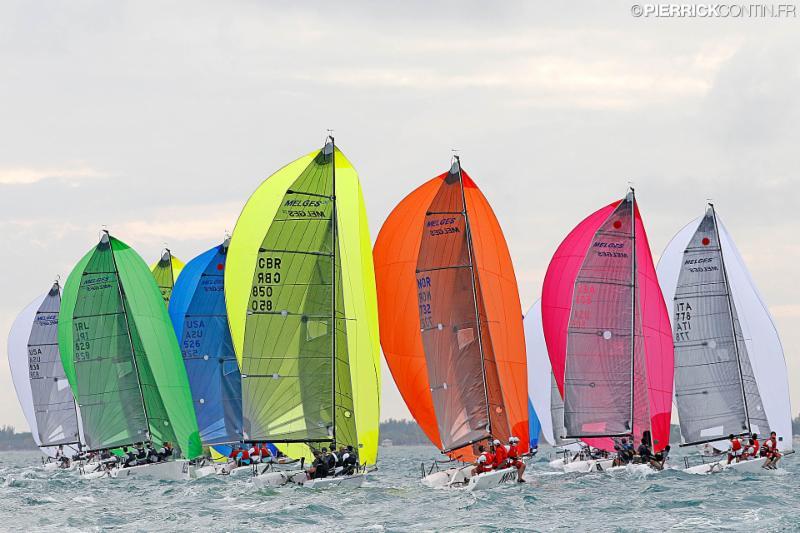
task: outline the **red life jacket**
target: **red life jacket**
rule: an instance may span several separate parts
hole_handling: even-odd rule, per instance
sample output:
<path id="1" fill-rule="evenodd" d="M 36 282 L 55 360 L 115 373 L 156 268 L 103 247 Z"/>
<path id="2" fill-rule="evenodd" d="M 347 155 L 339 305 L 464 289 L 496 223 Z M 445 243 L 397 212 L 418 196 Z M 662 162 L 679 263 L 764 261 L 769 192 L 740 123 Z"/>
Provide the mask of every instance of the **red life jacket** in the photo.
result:
<path id="1" fill-rule="evenodd" d="M 507 452 L 504 446 L 497 446 L 494 456 L 492 466 L 497 467 L 505 463 L 507 456 Z"/>
<path id="2" fill-rule="evenodd" d="M 232 459 L 235 459 L 239 451 L 237 448 L 233 448 L 231 452 L 228 457 Z"/>
<path id="3" fill-rule="evenodd" d="M 738 451 L 743 447 L 738 439 L 734 438 L 732 442 L 731 447 L 732 451 Z"/>
<path id="4" fill-rule="evenodd" d="M 241 450 L 242 455 L 241 460 L 250 459 L 250 455 L 248 450 L 244 449 Z"/>
<path id="5" fill-rule="evenodd" d="M 754 443 L 753 448 L 754 452 L 754 455 L 757 455 L 759 451 L 760 447 L 759 441 L 757 439 L 753 439 Z"/>
<path id="6" fill-rule="evenodd" d="M 512 459 L 517 459 L 519 455 L 518 451 L 517 446 L 512 444 L 509 449 L 508 453 L 508 457 Z"/>
<path id="7" fill-rule="evenodd" d="M 269 449 L 265 447 L 262 447 L 260 451 L 261 453 L 262 458 L 264 458 L 272 455 L 269 451 Z"/>

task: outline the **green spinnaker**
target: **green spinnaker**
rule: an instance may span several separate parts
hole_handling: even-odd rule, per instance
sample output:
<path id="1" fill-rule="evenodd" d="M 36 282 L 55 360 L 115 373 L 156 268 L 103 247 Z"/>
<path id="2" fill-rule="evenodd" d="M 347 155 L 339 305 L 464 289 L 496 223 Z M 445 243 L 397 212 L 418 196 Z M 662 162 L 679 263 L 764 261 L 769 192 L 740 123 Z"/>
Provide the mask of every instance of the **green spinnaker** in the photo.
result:
<path id="1" fill-rule="evenodd" d="M 243 375 L 243 403 L 248 440 L 291 441 L 323 445 L 335 435 L 337 445 L 352 445 L 358 449 L 361 463 L 374 464 L 377 457 L 380 387 L 377 303 L 369 231 L 357 173 L 337 148 L 334 152 L 317 150 L 284 167 L 264 182 L 249 199 L 234 230 L 228 255 L 225 282 L 226 302 L 234 345 Z M 283 445 L 287 455 L 310 458 L 307 445 Z M 331 223 L 334 196 L 336 200 L 336 234 Z M 336 354 L 333 358 L 333 323 L 336 328 Z M 332 190 L 334 161 L 336 169 L 336 192 Z"/>
<path id="2" fill-rule="evenodd" d="M 149 437 L 156 444 L 166 441 L 173 442 L 183 457 L 191 458 L 201 455 L 202 449 L 187 377 L 175 335 L 160 292 L 150 271 L 137 253 L 123 242 L 104 234 L 100 242 L 79 261 L 64 285 L 59 325 L 59 344 L 63 366 L 81 411 L 87 444 L 90 449 L 112 448 L 145 440 Z"/>

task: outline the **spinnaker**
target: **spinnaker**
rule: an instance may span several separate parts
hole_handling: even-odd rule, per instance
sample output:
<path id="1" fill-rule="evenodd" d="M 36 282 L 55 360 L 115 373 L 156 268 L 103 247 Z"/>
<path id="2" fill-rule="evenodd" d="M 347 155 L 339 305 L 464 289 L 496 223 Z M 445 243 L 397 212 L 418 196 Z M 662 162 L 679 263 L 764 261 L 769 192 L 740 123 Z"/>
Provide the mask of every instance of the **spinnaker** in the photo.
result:
<path id="1" fill-rule="evenodd" d="M 173 289 L 168 311 L 180 346 L 190 386 L 201 439 L 204 444 L 216 444 L 237 442 L 242 439 L 242 414 L 241 377 L 231 338 L 224 298 L 224 275 L 229 243 L 227 238 L 222 244 L 214 247 L 190 261 L 184 268 Z"/>
<path id="2" fill-rule="evenodd" d="M 166 305 L 169 306 L 174 286 L 181 272 L 185 266 L 183 262 L 172 254 L 170 248 L 165 248 L 158 262 L 151 265 L 151 270 Z"/>

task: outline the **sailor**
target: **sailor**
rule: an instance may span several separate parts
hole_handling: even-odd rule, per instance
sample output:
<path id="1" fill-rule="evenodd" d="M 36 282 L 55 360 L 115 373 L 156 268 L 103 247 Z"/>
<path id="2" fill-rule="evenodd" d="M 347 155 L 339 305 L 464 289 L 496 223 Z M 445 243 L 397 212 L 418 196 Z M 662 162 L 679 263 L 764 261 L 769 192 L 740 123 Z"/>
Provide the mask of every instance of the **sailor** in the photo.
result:
<path id="1" fill-rule="evenodd" d="M 359 461 L 358 454 L 352 445 L 348 445 L 347 450 L 352 459 L 354 465 L 358 466 L 359 465 Z"/>
<path id="2" fill-rule="evenodd" d="M 328 470 L 327 461 L 321 451 L 314 451 L 314 460 L 311 467 L 306 472 L 308 479 L 318 479 L 328 477 Z"/>
<path id="3" fill-rule="evenodd" d="M 327 448 L 323 447 L 321 451 L 322 459 L 325 461 L 328 472 L 332 473 L 335 471 L 336 461 L 336 456 L 333 454 L 328 452 Z"/>
<path id="4" fill-rule="evenodd" d="M 507 467 L 507 461 L 506 461 L 508 453 L 505 447 L 501 443 L 498 439 L 493 439 L 492 446 L 494 454 L 493 462 L 492 467 L 496 470 L 502 469 Z"/>
<path id="5" fill-rule="evenodd" d="M 237 466 L 245 466 L 250 465 L 251 461 L 248 449 L 242 448 L 238 452 L 236 458 Z"/>
<path id="6" fill-rule="evenodd" d="M 617 450 L 617 457 L 614 463 L 614 466 L 622 466 L 627 464 L 631 462 L 634 455 L 633 444 L 628 442 L 627 438 L 622 437 L 619 445 L 615 445 L 615 450 Z"/>
<path id="7" fill-rule="evenodd" d="M 146 446 L 147 458 L 148 462 L 153 463 L 159 462 L 160 458 L 157 452 L 154 448 L 151 442 L 147 441 Z"/>
<path id="8" fill-rule="evenodd" d="M 266 443 L 262 443 L 260 448 L 260 452 L 261 462 L 273 462 L 273 456 Z"/>
<path id="9" fill-rule="evenodd" d="M 782 456 L 778 449 L 776 432 L 772 431 L 769 438 L 763 443 L 763 447 L 767 449 L 766 454 L 767 460 L 763 468 L 772 469 L 777 469 L 777 463 Z"/>
<path id="10" fill-rule="evenodd" d="M 751 437 L 751 441 L 753 445 L 753 452 L 752 457 L 755 458 L 759 456 L 760 450 L 760 444 L 758 440 L 758 436 L 756 433 L 752 433 Z"/>
<path id="11" fill-rule="evenodd" d="M 660 452 L 653 454 L 649 462 L 650 466 L 657 470 L 663 470 L 671 449 L 670 445 L 666 445 L 664 449 Z"/>
<path id="12" fill-rule="evenodd" d="M 261 454 L 260 447 L 258 443 L 254 443 L 248 450 L 250 457 L 252 463 L 261 463 Z"/>
<path id="13" fill-rule="evenodd" d="M 508 457 L 509 465 L 516 468 L 518 472 L 518 482 L 524 483 L 523 474 L 526 468 L 525 462 L 521 460 L 518 448 L 519 438 L 514 436 L 509 437 Z"/>
<path id="14" fill-rule="evenodd" d="M 123 449 L 122 466 L 126 468 L 128 467 L 135 466 L 136 462 L 136 456 L 127 445 Z"/>
<path id="15" fill-rule="evenodd" d="M 648 464 L 652 458 L 652 454 L 647 442 L 646 439 L 642 438 L 641 442 L 638 448 L 637 452 L 640 458 L 640 462 L 643 464 Z"/>
<path id="16" fill-rule="evenodd" d="M 55 458 L 58 463 L 60 468 L 68 468 L 70 463 L 69 459 L 64 453 L 63 449 L 63 445 L 59 445 L 56 451 Z"/>
<path id="17" fill-rule="evenodd" d="M 348 446 L 347 448 L 342 447 L 342 464 L 343 468 L 342 475 L 350 475 L 354 474 L 357 466 L 357 459 L 355 455 L 352 451 L 352 446 Z"/>
<path id="18" fill-rule="evenodd" d="M 491 471 L 494 458 L 492 454 L 487 451 L 483 445 L 480 445 L 478 449 L 479 453 L 475 466 L 476 467 L 472 469 L 471 474 L 472 476 Z"/>
<path id="19" fill-rule="evenodd" d="M 138 462 L 143 462 L 145 461 L 147 457 L 147 453 L 144 447 L 143 443 L 140 442 L 135 444 L 136 453 L 136 457 Z"/>
<path id="20" fill-rule="evenodd" d="M 168 441 L 164 441 L 158 451 L 158 457 L 160 461 L 166 461 L 172 457 L 172 446 Z"/>
<path id="21" fill-rule="evenodd" d="M 730 464 L 735 458 L 738 463 L 741 458 L 743 452 L 743 448 L 741 443 L 739 439 L 732 434 L 730 434 L 728 438 L 730 442 L 730 450 L 728 456 L 727 464 Z"/>

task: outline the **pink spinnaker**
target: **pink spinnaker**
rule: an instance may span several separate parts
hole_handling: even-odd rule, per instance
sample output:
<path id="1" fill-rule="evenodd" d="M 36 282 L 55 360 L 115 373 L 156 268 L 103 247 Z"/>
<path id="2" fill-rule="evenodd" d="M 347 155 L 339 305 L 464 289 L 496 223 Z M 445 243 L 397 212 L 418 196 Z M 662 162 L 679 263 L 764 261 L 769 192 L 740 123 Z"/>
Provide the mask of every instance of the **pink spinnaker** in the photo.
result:
<path id="1" fill-rule="evenodd" d="M 651 431 L 655 451 L 661 450 L 669 443 L 674 357 L 671 327 L 668 312 L 658 283 L 649 245 L 640 214 L 637 206 L 635 210 L 637 315 L 641 322 L 637 329 L 643 335 L 635 341 L 643 344 L 645 369 L 637 369 L 637 374 L 645 373 L 649 428 L 634 428 L 633 434 L 639 435 L 646 429 Z M 591 214 L 573 229 L 560 245 L 551 260 L 545 278 L 542 293 L 542 319 L 545 338 L 552 367 L 560 392 L 564 396 L 564 377 L 570 319 L 576 279 L 597 232 L 615 211 L 620 202 L 614 202 Z M 614 443 L 612 438 L 582 438 L 589 445 L 612 452 Z M 640 412 L 633 420 L 641 419 Z M 640 397 L 634 404 L 642 403 Z"/>

